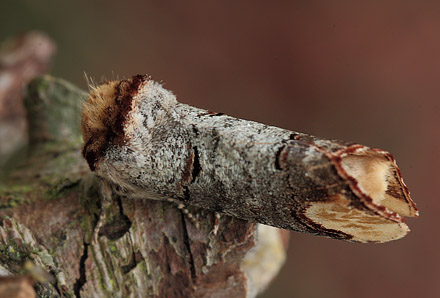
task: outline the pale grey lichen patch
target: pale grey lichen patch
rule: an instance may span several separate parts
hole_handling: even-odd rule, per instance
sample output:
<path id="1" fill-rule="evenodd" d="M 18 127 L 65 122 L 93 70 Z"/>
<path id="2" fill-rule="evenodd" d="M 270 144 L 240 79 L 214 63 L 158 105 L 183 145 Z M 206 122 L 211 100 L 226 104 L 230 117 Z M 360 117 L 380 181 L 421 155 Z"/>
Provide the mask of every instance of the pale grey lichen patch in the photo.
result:
<path id="1" fill-rule="evenodd" d="M 47 272 L 50 272 L 59 266 L 47 249 L 36 240 L 30 229 L 12 218 L 4 218 L 2 227 L 0 225 L 0 259 L 4 265 L 5 265 L 10 267 L 4 269 L 11 273 L 18 274 L 25 272 L 24 268 L 25 262 L 30 262 L 41 268 Z M 57 281 L 56 287 L 66 286 L 66 281 L 64 273 L 62 270 L 54 270 Z M 54 284 L 49 283 L 44 286 L 52 293 L 57 293 L 57 290 Z"/>

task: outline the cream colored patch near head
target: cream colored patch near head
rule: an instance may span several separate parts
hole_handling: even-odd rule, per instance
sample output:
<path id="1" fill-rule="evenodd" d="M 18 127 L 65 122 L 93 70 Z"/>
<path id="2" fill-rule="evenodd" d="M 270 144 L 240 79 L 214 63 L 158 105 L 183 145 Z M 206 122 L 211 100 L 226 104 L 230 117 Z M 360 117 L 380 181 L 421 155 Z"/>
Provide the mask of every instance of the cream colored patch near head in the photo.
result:
<path id="1" fill-rule="evenodd" d="M 104 122 L 108 115 L 106 114 L 109 107 L 113 106 L 115 103 L 115 98 L 116 86 L 120 81 L 111 81 L 104 84 L 100 85 L 96 87 L 90 86 L 91 90 L 87 101 L 83 104 L 82 121 L 82 127 L 81 125 L 84 140 L 88 140 L 92 132 L 102 131 L 106 129 Z"/>
<path id="2" fill-rule="evenodd" d="M 324 202 L 312 202 L 304 214 L 314 222 L 321 225 L 326 229 L 330 229 L 337 230 L 352 236 L 352 241 L 365 242 L 384 242 L 399 239 L 406 235 L 409 230 L 406 224 L 402 223 L 398 223 L 366 211 L 357 209 L 349 205 L 349 201 L 341 195 L 336 195 Z"/>

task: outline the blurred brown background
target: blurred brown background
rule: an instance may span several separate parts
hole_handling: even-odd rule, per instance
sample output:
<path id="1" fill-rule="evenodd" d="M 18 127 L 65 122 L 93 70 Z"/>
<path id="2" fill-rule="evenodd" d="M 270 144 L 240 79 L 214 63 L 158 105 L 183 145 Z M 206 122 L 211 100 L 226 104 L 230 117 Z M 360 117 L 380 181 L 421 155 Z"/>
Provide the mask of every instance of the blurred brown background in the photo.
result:
<path id="1" fill-rule="evenodd" d="M 370 1 L 366 3 L 346 1 L 147 1 L 32 1 L 3 1 L 0 5 L 0 40 L 24 31 L 37 29 L 48 33 L 59 45 L 52 73 L 86 88 L 84 72 L 98 80 L 103 76 L 107 78 L 126 77 L 139 73 L 148 73 L 176 93 L 180 101 L 207 109 L 290 129 L 326 137 L 349 140 L 391 151 L 395 155 L 421 213 L 421 218 L 408 220 L 412 232 L 404 239 L 385 244 L 355 244 L 292 233 L 288 262 L 263 297 L 351 297 L 440 297 L 440 244 L 438 215 L 440 202 L 437 188 L 440 184 L 440 132 L 440 1 Z"/>

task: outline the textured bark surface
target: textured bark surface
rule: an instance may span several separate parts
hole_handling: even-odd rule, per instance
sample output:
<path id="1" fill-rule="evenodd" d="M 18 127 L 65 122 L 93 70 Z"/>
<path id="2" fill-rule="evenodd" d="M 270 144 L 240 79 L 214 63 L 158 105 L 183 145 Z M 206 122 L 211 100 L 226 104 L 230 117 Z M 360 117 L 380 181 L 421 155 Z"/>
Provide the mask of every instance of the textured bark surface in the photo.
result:
<path id="1" fill-rule="evenodd" d="M 80 110 L 85 93 L 66 82 L 46 76 L 31 82 L 26 100 L 30 126 L 29 132 L 31 142 L 27 153 L 0 184 L 0 274 L 24 274 L 23 264 L 28 260 L 54 275 L 54 282 L 39 282 L 36 287 L 38 295 L 42 297 L 113 297 L 117 296 L 144 297 L 253 297 L 267 285 L 267 281 L 259 284 L 255 276 L 267 274 L 269 280 L 273 278 L 284 260 L 286 247 L 273 251 L 274 246 L 282 243 L 280 230 L 272 230 L 270 236 L 277 235 L 267 252 L 257 256 L 247 257 L 249 251 L 260 251 L 257 239 L 258 225 L 227 216 L 221 217 L 219 221 L 212 212 L 192 208 L 191 212 L 199 219 L 199 229 L 173 203 L 147 200 L 129 200 L 122 198 L 113 191 L 114 186 L 96 178 L 81 155 Z M 270 259 L 276 268 L 260 274 L 258 263 L 267 263 Z"/>
<path id="2" fill-rule="evenodd" d="M 411 199 L 392 155 L 387 152 L 352 143 L 325 139 L 207 111 L 179 103 L 173 94 L 146 76 L 139 75 L 127 80 L 103 84 L 92 93 L 84 110 L 82 126 L 85 144 L 83 153 L 90 166 L 98 175 L 120 186 L 120 192 L 129 197 L 171 200 L 184 204 L 196 206 L 251 221 L 286 229 L 339 239 L 363 242 L 385 242 L 403 237 L 410 230 L 403 222 L 403 216 L 417 216 L 417 209 Z"/>
<path id="3" fill-rule="evenodd" d="M 55 45 L 46 35 L 36 32 L 32 32 L 4 42 L 0 46 L 0 139 L 8 141 L 0 143 L 0 167 L 6 159 L 7 155 L 13 151 L 16 147 L 22 145 L 26 142 L 27 131 L 25 115 L 25 111 L 22 100 L 24 88 L 31 79 L 46 72 L 50 64 L 51 59 L 55 51 Z"/>

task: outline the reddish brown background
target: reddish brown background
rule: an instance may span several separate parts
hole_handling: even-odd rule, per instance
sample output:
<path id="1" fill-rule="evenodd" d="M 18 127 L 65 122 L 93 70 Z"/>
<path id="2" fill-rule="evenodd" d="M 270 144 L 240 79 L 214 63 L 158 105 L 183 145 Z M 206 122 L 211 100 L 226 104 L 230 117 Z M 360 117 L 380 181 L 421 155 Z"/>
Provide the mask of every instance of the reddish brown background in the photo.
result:
<path id="1" fill-rule="evenodd" d="M 174 91 L 182 102 L 244 118 L 326 137 L 350 140 L 391 151 L 396 157 L 421 212 L 421 218 L 408 220 L 412 232 L 402 240 L 380 245 L 362 245 L 292 233 L 288 261 L 264 297 L 351 297 L 440 297 L 440 244 L 438 215 L 440 204 L 438 197 L 440 136 L 440 1 L 368 1 L 368 5 L 357 1 L 116 1 L 20 1 L 0 4 L 0 40 L 23 31 L 38 29 L 45 31 L 58 43 L 59 51 L 52 74 L 68 79 L 86 88 L 83 72 L 99 80 L 103 74 L 106 78 L 126 77 L 139 73 L 146 73 L 166 83 L 166 87 Z"/>

